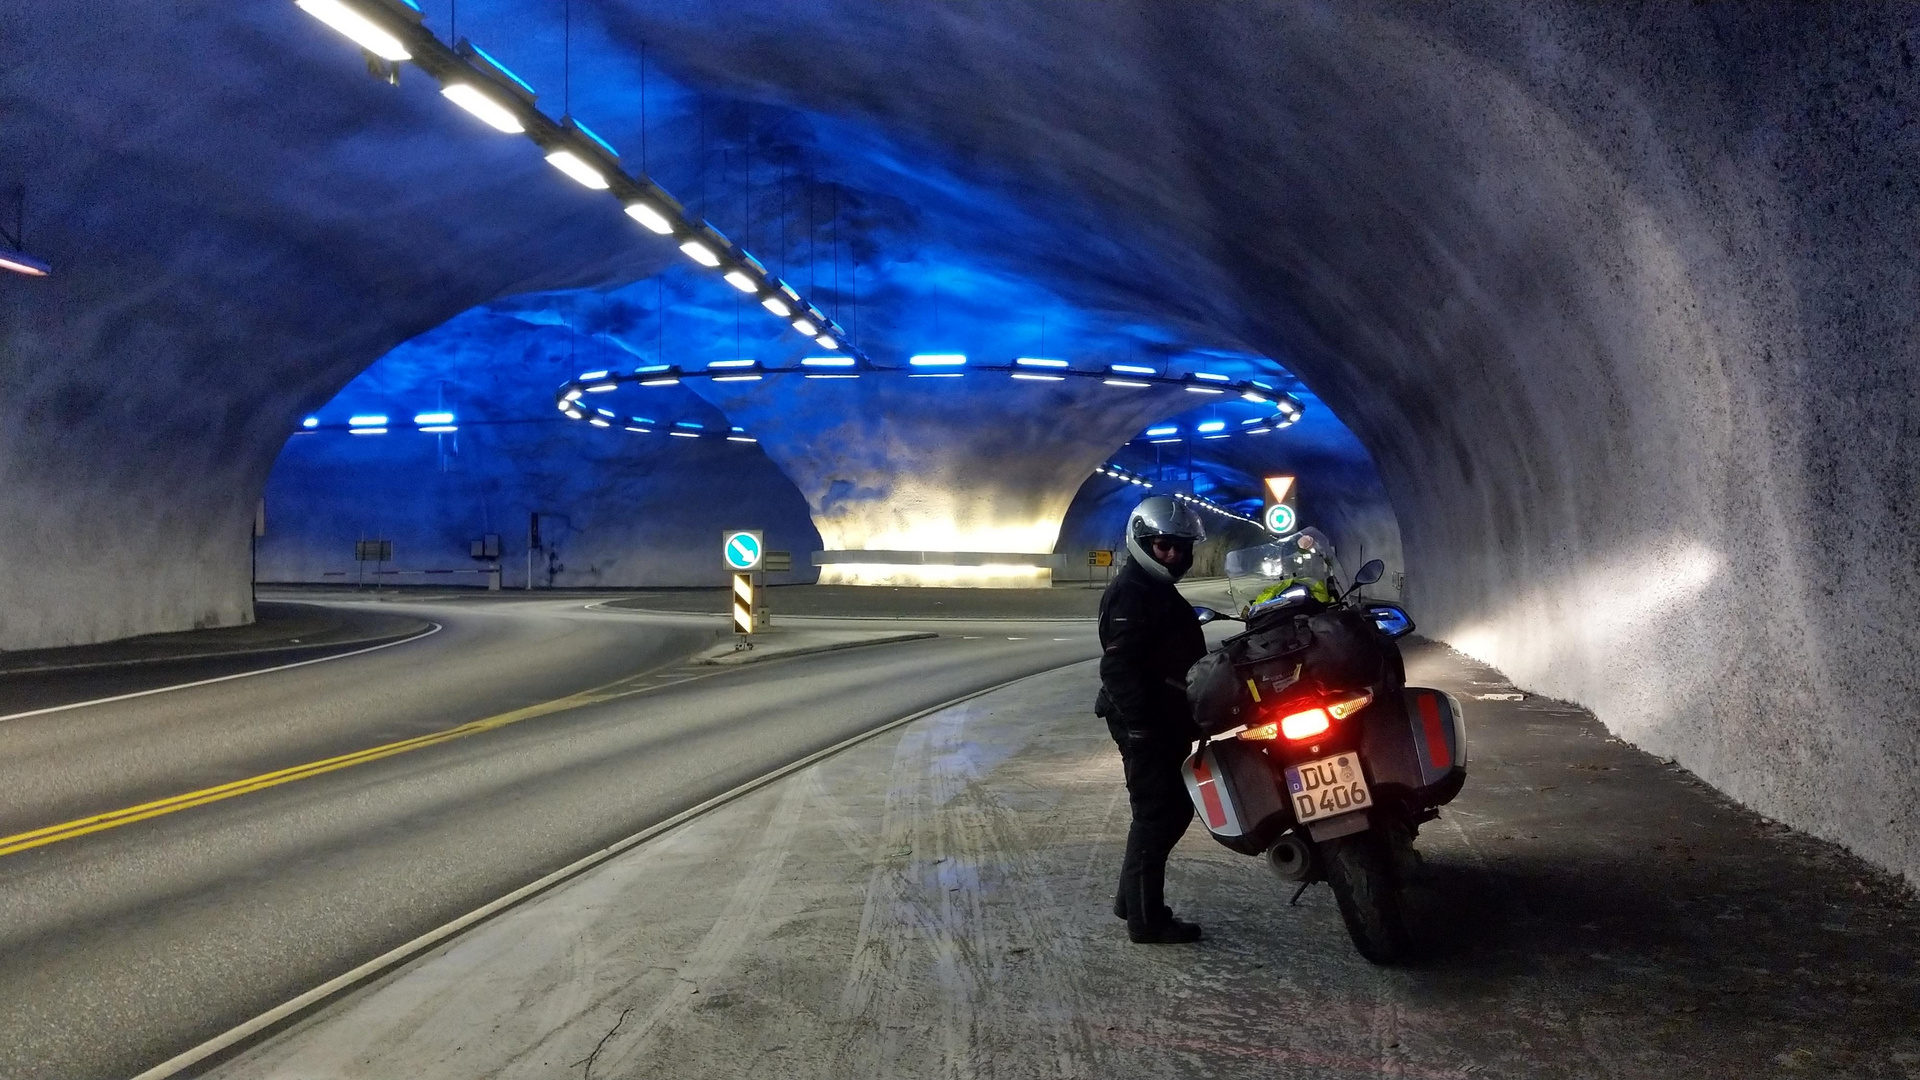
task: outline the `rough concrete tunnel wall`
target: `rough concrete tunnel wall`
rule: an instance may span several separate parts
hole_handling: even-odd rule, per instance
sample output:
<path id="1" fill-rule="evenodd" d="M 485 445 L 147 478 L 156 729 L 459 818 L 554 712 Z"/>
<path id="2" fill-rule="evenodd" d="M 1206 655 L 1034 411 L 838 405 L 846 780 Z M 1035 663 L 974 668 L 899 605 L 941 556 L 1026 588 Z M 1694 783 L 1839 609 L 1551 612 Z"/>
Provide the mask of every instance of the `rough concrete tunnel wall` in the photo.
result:
<path id="1" fill-rule="evenodd" d="M 1074 192 L 1123 248 L 1134 297 L 1236 329 L 1250 345 L 1286 359 L 1374 452 L 1398 515 L 1422 627 L 1499 666 L 1530 688 L 1590 704 L 1615 731 L 1679 761 L 1746 802 L 1920 879 L 1920 732 L 1913 662 L 1920 443 L 1915 441 L 1919 135 L 1913 8 L 1875 5 L 1342 4 L 1108 5 L 1099 10 L 950 4 L 933 21 L 908 10 L 794 3 L 750 17 L 682 5 L 669 20 L 630 8 L 631 31 L 696 58 L 713 78 L 823 109 L 850 109 L 998 173 Z M 1077 269 L 1114 289 L 1110 248 Z M 1099 64 L 1059 63 L 1099 40 Z"/>

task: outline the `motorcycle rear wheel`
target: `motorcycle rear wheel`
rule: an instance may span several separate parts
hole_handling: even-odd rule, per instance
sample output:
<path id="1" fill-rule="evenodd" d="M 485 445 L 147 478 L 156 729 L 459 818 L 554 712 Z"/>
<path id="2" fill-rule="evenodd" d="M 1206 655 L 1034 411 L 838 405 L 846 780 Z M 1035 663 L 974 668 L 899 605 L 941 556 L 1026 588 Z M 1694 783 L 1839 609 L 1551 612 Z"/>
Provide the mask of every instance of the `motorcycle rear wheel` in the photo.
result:
<path id="1" fill-rule="evenodd" d="M 1385 966 L 1403 962 L 1413 950 L 1413 942 L 1404 891 L 1389 837 L 1382 831 L 1373 830 L 1328 841 L 1318 845 L 1326 878 L 1334 893 L 1346 928 L 1357 950 L 1372 963 Z"/>

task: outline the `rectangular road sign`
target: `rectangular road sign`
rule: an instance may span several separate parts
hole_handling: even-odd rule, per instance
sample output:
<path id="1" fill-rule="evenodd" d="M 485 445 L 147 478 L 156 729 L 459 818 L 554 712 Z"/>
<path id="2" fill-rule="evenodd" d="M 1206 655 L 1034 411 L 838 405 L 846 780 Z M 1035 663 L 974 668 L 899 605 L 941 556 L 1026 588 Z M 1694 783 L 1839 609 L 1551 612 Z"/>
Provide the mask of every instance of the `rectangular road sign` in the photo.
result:
<path id="1" fill-rule="evenodd" d="M 392 561 L 392 542 L 388 540 L 364 540 L 356 542 L 356 560 L 362 562 L 368 561 L 383 562 Z"/>
<path id="2" fill-rule="evenodd" d="M 1097 549 L 1088 551 L 1088 565 L 1092 567 L 1109 567 L 1113 565 L 1114 552 L 1109 549 Z"/>
<path id="3" fill-rule="evenodd" d="M 770 573 L 787 572 L 792 571 L 792 553 L 788 551 L 781 551 L 776 550 L 766 552 L 763 570 Z"/>

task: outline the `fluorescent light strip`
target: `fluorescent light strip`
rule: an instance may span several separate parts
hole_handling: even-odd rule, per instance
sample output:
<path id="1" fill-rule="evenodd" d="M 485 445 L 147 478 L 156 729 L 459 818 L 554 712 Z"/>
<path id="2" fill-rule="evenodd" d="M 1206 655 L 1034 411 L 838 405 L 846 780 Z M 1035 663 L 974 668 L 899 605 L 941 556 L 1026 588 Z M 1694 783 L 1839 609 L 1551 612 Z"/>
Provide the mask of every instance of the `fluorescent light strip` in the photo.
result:
<path id="1" fill-rule="evenodd" d="M 1133 388 L 1147 388 L 1153 384 L 1139 381 L 1111 378 L 1103 379 L 1104 385 Z"/>
<path id="2" fill-rule="evenodd" d="M 775 316 L 785 318 L 791 314 L 791 309 L 783 300 L 776 296 L 769 296 L 761 300 L 762 306 Z"/>
<path id="3" fill-rule="evenodd" d="M 1161 426 L 1147 429 L 1145 433 L 1148 436 L 1160 436 L 1177 434 L 1178 430 L 1178 426 Z"/>
<path id="4" fill-rule="evenodd" d="M 858 379 L 859 375 L 850 373 L 842 374 L 831 374 L 809 373 L 803 377 L 807 379 Z"/>
<path id="5" fill-rule="evenodd" d="M 600 417 L 591 417 L 588 422 L 595 427 L 606 428 L 611 427 L 610 422 Z"/>
<path id="6" fill-rule="evenodd" d="M 851 357 L 806 357 L 801 360 L 801 364 L 806 367 L 849 367 L 854 366 L 855 362 Z"/>
<path id="7" fill-rule="evenodd" d="M 510 134 L 522 133 L 526 130 L 523 124 L 511 110 L 469 83 L 455 82 L 444 86 L 441 92 L 445 97 L 498 131 Z"/>
<path id="8" fill-rule="evenodd" d="M 1224 430 L 1225 426 L 1225 422 L 1216 420 L 1203 422 L 1197 425 L 1196 430 L 1203 433 L 1218 432 Z"/>
<path id="9" fill-rule="evenodd" d="M 722 382 L 734 382 L 759 381 L 764 377 L 756 373 L 749 375 L 737 375 L 715 376 L 710 380 L 717 383 Z"/>
<path id="10" fill-rule="evenodd" d="M 1014 372 L 1010 377 L 1017 380 L 1038 381 L 1064 381 L 1066 376 L 1021 372 Z"/>
<path id="11" fill-rule="evenodd" d="M 670 235 L 674 228 L 672 222 L 660 211 L 645 201 L 636 201 L 626 205 L 625 212 L 637 222 L 658 235 Z"/>
<path id="12" fill-rule="evenodd" d="M 909 373 L 908 378 L 960 378 L 964 376 L 964 373 L 956 372 L 926 372 L 924 373 Z"/>
<path id="13" fill-rule="evenodd" d="M 700 437 L 698 434 L 689 432 L 677 431 L 678 430 L 669 432 L 670 435 L 675 437 L 690 438 L 696 439 Z"/>
<path id="14" fill-rule="evenodd" d="M 1068 361 L 1057 359 L 1025 357 L 1020 357 L 1015 360 L 1016 365 L 1030 367 L 1057 368 L 1065 368 L 1069 366 Z"/>
<path id="15" fill-rule="evenodd" d="M 553 151 L 546 156 L 546 160 L 556 168 L 587 188 L 595 190 L 607 190 L 610 186 L 605 176 L 570 150 L 563 149 Z"/>
<path id="16" fill-rule="evenodd" d="M 830 349 L 835 349 L 839 348 L 839 344 L 832 336 L 822 334 L 814 338 L 815 343 L 823 348 Z"/>
<path id="17" fill-rule="evenodd" d="M 297 6 L 371 53 L 385 60 L 395 63 L 411 59 L 412 55 L 395 35 L 371 21 L 366 16 L 337 0 L 297 0 Z"/>
<path id="18" fill-rule="evenodd" d="M 617 389 L 617 383 L 608 382 L 585 387 L 586 392 L 592 393 L 607 392 Z"/>
<path id="19" fill-rule="evenodd" d="M 680 384 L 680 379 L 676 377 L 667 377 L 663 378 L 644 379 L 638 384 L 643 387 L 653 387 L 675 385 Z"/>
<path id="20" fill-rule="evenodd" d="M 962 354 L 920 354 L 909 357 L 909 364 L 914 367 L 949 367 L 964 366 L 967 362 L 966 356 Z"/>
<path id="21" fill-rule="evenodd" d="M 1217 388 L 1198 386 L 1188 386 L 1184 388 L 1189 392 L 1213 395 L 1223 394 L 1225 392 Z"/>
<path id="22" fill-rule="evenodd" d="M 680 250 L 700 265 L 710 268 L 718 267 L 720 261 L 718 255 L 711 250 L 707 245 L 697 240 L 687 240 L 680 245 Z"/>
<path id="23" fill-rule="evenodd" d="M 724 280 L 741 292 L 750 294 L 758 291 L 759 285 L 748 273 L 742 270 L 731 270 L 724 275 Z"/>
<path id="24" fill-rule="evenodd" d="M 28 276 L 48 276 L 51 271 L 50 265 L 43 261 L 21 252 L 0 248 L 0 267 Z"/>
<path id="25" fill-rule="evenodd" d="M 455 418 L 453 413 L 449 412 L 417 413 L 413 421 L 418 425 L 440 425 L 453 423 Z"/>
<path id="26" fill-rule="evenodd" d="M 493 56 L 477 46 L 468 43 L 467 47 L 495 71 L 509 79 L 531 95 L 536 93 L 532 86 Z"/>
<path id="27" fill-rule="evenodd" d="M 1192 375 L 1198 379 L 1213 382 L 1227 382 L 1231 381 L 1229 377 L 1224 375 L 1206 372 L 1196 372 Z"/>
<path id="28" fill-rule="evenodd" d="M 607 370 L 597 370 L 576 375 L 575 380 L 579 382 L 587 382 L 606 378 L 611 372 Z"/>
<path id="29" fill-rule="evenodd" d="M 793 328 L 804 335 L 813 336 L 819 332 L 818 327 L 812 322 L 805 318 L 797 318 L 792 323 Z"/>
<path id="30" fill-rule="evenodd" d="M 362 428 L 351 428 L 349 433 L 357 435 L 379 435 L 388 433 L 388 427 L 364 427 Z"/>
<path id="31" fill-rule="evenodd" d="M 728 368 L 751 367 L 758 362 L 753 359 L 728 359 L 712 361 L 707 366 L 711 368 Z"/>
<path id="32" fill-rule="evenodd" d="M 1158 373 L 1156 368 L 1137 365 L 1119 364 L 1110 365 L 1110 370 L 1117 373 L 1147 375 L 1154 375 Z"/>
<path id="33" fill-rule="evenodd" d="M 664 364 L 656 364 L 638 367 L 634 369 L 634 374 L 647 374 L 659 372 L 668 371 L 672 369 L 672 365 Z"/>
<path id="34" fill-rule="evenodd" d="M 302 422 L 302 427 L 306 429 L 316 428 L 319 422 L 317 417 L 308 416 Z"/>
<path id="35" fill-rule="evenodd" d="M 619 157 L 618 153 L 609 142 L 576 119 L 567 118 L 567 122 L 576 130 L 582 134 L 586 135 L 589 139 L 615 158 Z"/>
<path id="36" fill-rule="evenodd" d="M 385 415 L 368 414 L 349 417 L 349 425 L 355 427 L 365 427 L 385 425 L 389 422 L 389 417 Z"/>
<path id="37" fill-rule="evenodd" d="M 456 432 L 458 430 L 457 426 L 451 425 L 435 425 L 418 428 L 423 433 L 432 433 L 439 434 Z"/>

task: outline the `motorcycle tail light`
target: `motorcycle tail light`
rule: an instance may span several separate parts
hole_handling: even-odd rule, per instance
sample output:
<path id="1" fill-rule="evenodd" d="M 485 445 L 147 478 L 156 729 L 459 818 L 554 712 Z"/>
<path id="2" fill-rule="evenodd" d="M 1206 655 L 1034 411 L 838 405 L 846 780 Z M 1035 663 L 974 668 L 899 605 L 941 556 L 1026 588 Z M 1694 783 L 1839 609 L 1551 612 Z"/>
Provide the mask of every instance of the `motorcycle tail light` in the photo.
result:
<path id="1" fill-rule="evenodd" d="M 1287 716 L 1279 720 L 1246 728 L 1238 737 L 1244 740 L 1268 741 L 1283 737 L 1296 741 L 1312 738 L 1330 730 L 1331 724 L 1327 709 L 1315 708 Z"/>
<path id="2" fill-rule="evenodd" d="M 1332 724 L 1327 710 L 1315 708 L 1282 718 L 1279 722 L 1280 733 L 1290 740 L 1299 741 L 1318 736 L 1328 731 Z"/>
<path id="3" fill-rule="evenodd" d="M 1327 711 L 1335 720 L 1343 720 L 1356 713 L 1374 700 L 1371 691 L 1364 691 L 1358 696 L 1327 705 Z"/>

